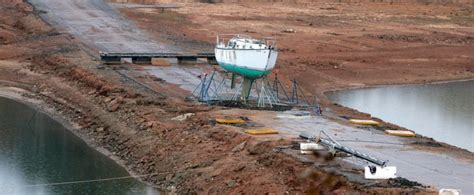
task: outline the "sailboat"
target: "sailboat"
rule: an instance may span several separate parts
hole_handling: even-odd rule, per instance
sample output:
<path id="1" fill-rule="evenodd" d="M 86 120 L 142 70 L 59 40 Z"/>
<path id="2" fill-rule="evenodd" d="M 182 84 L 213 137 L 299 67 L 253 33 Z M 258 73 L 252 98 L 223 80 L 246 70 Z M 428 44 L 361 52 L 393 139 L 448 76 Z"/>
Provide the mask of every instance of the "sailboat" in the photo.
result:
<path id="1" fill-rule="evenodd" d="M 218 35 L 215 50 L 215 55 L 217 63 L 224 69 L 234 74 L 240 75 L 244 78 L 241 95 L 241 98 L 246 101 L 249 97 L 252 84 L 255 80 L 271 73 L 275 66 L 277 59 L 278 53 L 275 47 L 276 45 L 276 40 L 272 38 L 255 39 L 247 35 Z M 234 76 L 231 78 L 234 80 Z"/>

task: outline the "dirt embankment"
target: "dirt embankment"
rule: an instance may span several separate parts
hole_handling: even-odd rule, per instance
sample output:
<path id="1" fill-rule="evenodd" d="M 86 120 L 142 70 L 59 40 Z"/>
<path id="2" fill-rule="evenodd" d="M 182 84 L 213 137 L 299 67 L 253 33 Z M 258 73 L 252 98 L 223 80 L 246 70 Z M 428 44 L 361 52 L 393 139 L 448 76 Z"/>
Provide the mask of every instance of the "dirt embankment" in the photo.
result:
<path id="1" fill-rule="evenodd" d="M 277 146 L 287 146 L 292 144 L 288 140 L 270 141 L 258 140 L 235 130 L 231 127 L 216 125 L 209 122 L 210 117 L 207 111 L 217 108 L 196 105 L 171 98 L 162 97 L 122 77 L 111 69 L 100 70 L 95 68 L 98 62 L 81 50 L 80 43 L 71 36 L 57 32 L 42 21 L 35 10 L 23 1 L 0 1 L 0 85 L 25 89 L 33 93 L 28 98 L 43 100 L 66 119 L 79 125 L 79 129 L 73 130 L 94 145 L 103 147 L 119 158 L 130 171 L 139 174 L 155 174 L 142 179 L 160 187 L 175 189 L 179 193 L 214 193 L 218 194 L 243 192 L 253 194 L 276 193 L 286 192 L 293 193 L 305 192 L 318 193 L 326 192 L 339 193 L 358 191 L 364 193 L 413 192 L 426 192 L 426 189 L 406 188 L 386 183 L 370 186 L 349 182 L 344 177 L 320 170 L 273 149 Z M 185 113 L 196 113 L 194 117 L 183 122 L 175 121 L 170 119 Z"/>

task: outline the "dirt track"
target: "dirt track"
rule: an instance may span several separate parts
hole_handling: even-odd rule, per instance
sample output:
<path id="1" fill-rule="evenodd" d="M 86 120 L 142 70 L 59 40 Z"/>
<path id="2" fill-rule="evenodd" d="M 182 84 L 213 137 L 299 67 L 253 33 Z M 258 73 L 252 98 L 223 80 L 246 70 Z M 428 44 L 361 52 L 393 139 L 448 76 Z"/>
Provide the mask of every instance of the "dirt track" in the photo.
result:
<path id="1" fill-rule="evenodd" d="M 405 188 L 393 183 L 376 182 L 367 184 L 355 182 L 337 174 L 332 174 L 325 168 L 318 169 L 285 153 L 274 149 L 278 146 L 292 146 L 291 141 L 286 139 L 277 141 L 255 138 L 241 133 L 242 128 L 209 124 L 212 115 L 227 114 L 220 109 L 183 102 L 180 98 L 161 98 L 108 69 L 104 70 L 95 69 L 96 62 L 79 49 L 80 42 L 66 34 L 57 33 L 36 17 L 31 7 L 20 1 L 2 4 L 3 15 L 0 19 L 7 25 L 8 33 L 1 34 L 6 44 L 0 46 L 0 73 L 2 80 L 1 85 L 25 89 L 34 93 L 31 98 L 42 99 L 65 117 L 79 125 L 78 132 L 91 142 L 114 153 L 130 171 L 137 173 L 157 172 L 156 176 L 144 178 L 148 182 L 164 187 L 174 187 L 180 193 L 200 192 L 205 193 L 233 193 L 244 192 L 249 193 L 286 192 L 294 193 L 303 192 L 328 192 L 339 193 L 359 191 L 363 193 L 380 192 L 415 192 L 428 193 L 426 189 L 414 187 Z M 189 112 L 197 113 L 196 117 L 184 122 L 171 121 L 171 118 Z M 66 31 L 77 36 L 90 47 L 94 45 L 87 41 L 87 35 L 75 34 L 75 31 Z M 166 82 L 158 85 L 167 89 L 177 87 Z M 230 115 L 243 115 L 237 110 L 231 110 Z M 207 47 L 209 43 L 202 43 L 198 47 Z M 159 42 L 166 43 L 166 39 L 159 37 Z M 4 35 L 14 35 L 14 39 Z M 189 43 L 184 38 L 183 45 Z M 337 163 L 331 166 L 340 167 Z M 124 38 L 119 38 L 119 44 Z M 173 37 L 171 33 L 168 38 Z"/>
<path id="2" fill-rule="evenodd" d="M 69 33 L 80 39 L 84 43 L 92 49 L 107 52 L 151 52 L 159 50 L 162 51 L 172 51 L 177 49 L 174 46 L 156 42 L 136 28 L 133 24 L 124 19 L 121 15 L 116 13 L 108 4 L 103 1 L 95 1 L 93 0 L 79 1 L 33 0 L 30 1 L 34 5 L 37 11 L 51 24 L 60 32 Z"/>

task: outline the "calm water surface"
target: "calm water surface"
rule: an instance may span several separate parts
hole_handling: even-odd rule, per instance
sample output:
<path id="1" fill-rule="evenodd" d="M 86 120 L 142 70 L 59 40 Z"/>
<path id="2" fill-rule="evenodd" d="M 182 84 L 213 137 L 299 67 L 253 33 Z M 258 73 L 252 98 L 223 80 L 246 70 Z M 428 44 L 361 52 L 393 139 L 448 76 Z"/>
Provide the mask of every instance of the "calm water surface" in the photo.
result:
<path id="1" fill-rule="evenodd" d="M 436 140 L 467 149 L 474 152 L 474 80 L 469 81 L 465 81 L 423 85 L 392 86 L 362 89 L 328 92 L 327 95 L 333 102 L 371 114 L 374 116 L 413 130 L 422 135 L 434 138 Z"/>
<path id="2" fill-rule="evenodd" d="M 74 135 L 57 122 L 45 115 L 36 111 L 25 105 L 5 98 L 0 97 L 0 194 L 159 194 L 154 189 L 135 179 L 130 179 L 63 185 L 46 185 L 32 186 L 39 184 L 98 179 L 125 176 L 129 175 L 126 170 L 104 155 L 87 146 L 85 142 Z"/>

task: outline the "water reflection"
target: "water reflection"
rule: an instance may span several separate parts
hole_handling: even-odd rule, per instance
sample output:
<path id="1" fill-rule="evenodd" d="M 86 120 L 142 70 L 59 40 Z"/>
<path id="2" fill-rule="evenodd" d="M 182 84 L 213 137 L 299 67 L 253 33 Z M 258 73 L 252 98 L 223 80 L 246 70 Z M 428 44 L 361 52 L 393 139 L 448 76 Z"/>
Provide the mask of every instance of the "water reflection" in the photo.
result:
<path id="1" fill-rule="evenodd" d="M 390 86 L 374 88 L 351 90 L 332 92 L 327 93 L 328 97 L 333 101 L 345 106 L 353 108 L 363 112 L 369 113 L 384 120 L 397 124 L 416 131 L 417 133 L 463 148 L 474 151 L 474 80 L 466 81 L 424 85 Z"/>

